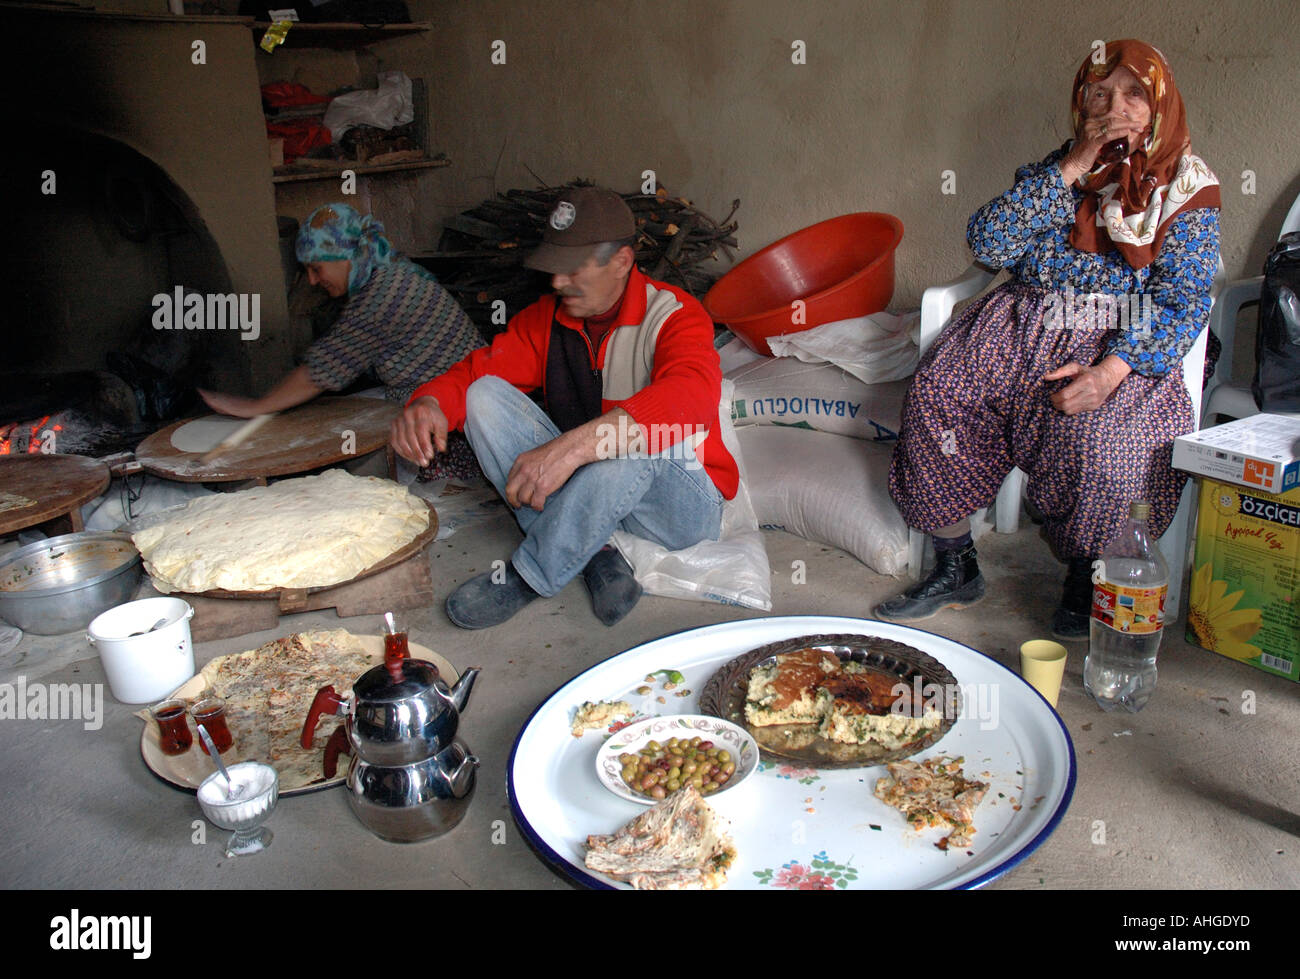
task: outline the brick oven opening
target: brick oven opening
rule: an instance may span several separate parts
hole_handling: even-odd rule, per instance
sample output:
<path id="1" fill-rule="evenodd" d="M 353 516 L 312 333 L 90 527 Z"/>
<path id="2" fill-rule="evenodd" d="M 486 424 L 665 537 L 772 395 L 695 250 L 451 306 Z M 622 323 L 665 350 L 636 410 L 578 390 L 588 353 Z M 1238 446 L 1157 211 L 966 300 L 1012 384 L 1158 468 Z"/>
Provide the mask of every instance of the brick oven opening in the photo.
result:
<path id="1" fill-rule="evenodd" d="M 194 203 L 156 163 L 126 144 L 85 130 L 53 126 L 29 129 L 9 152 L 15 210 L 4 248 L 8 278 L 3 354 L 0 358 L 0 453 L 55 451 L 102 456 L 129 449 L 166 422 L 200 411 L 195 387 L 208 384 L 228 347 L 199 332 L 155 328 L 155 296 L 176 293 L 225 294 L 231 291 L 228 268 Z"/>

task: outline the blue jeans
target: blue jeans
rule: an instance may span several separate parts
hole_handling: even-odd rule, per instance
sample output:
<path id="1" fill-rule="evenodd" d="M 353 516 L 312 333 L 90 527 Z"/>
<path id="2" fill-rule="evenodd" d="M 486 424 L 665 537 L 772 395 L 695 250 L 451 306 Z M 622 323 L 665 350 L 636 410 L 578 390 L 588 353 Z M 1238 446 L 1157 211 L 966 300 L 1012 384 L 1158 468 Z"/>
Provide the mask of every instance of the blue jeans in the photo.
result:
<path id="1" fill-rule="evenodd" d="M 619 529 L 676 550 L 719 537 L 723 498 L 689 447 L 680 445 L 648 457 L 601 460 L 580 467 L 545 503 L 541 512 L 526 506 L 513 510 L 526 537 L 511 557 L 515 569 L 536 592 L 548 597 L 560 592 Z M 504 497 L 508 475 L 518 455 L 550 441 L 562 434 L 549 417 L 529 398 L 512 385 L 493 375 L 476 380 L 467 391 L 465 431 L 485 475 Z"/>

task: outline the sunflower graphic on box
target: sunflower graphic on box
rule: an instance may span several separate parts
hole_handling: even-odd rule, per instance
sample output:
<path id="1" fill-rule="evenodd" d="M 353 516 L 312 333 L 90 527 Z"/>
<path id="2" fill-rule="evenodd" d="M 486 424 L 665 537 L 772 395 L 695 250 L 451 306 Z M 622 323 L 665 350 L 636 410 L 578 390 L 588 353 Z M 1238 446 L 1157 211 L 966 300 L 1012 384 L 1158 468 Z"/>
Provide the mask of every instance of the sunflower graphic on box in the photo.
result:
<path id="1" fill-rule="evenodd" d="M 1227 582 L 1213 579 L 1213 563 L 1207 562 L 1195 571 L 1191 584 L 1188 623 L 1202 646 L 1244 663 L 1260 656 L 1263 650 L 1248 642 L 1262 626 L 1262 615 L 1260 609 L 1237 609 L 1236 605 L 1244 594 L 1244 589 L 1229 593 Z"/>
<path id="2" fill-rule="evenodd" d="M 1228 517 L 1238 516 L 1240 512 L 1240 494 L 1229 486 L 1219 485 L 1214 488 L 1212 502 L 1216 510 L 1221 514 Z"/>

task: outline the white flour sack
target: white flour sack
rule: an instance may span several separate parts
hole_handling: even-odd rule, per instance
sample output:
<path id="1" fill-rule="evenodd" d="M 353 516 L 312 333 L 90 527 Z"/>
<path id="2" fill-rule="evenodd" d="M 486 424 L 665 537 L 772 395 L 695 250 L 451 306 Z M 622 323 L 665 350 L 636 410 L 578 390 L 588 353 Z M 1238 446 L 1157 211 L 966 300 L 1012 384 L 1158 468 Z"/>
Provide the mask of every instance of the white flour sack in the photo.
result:
<path id="1" fill-rule="evenodd" d="M 900 575 L 907 571 L 909 531 L 888 494 L 888 475 L 892 446 L 815 431 L 753 424 L 737 430 L 745 461 L 751 499 L 760 525 L 779 529 L 846 550 L 879 574 Z"/>
<path id="2" fill-rule="evenodd" d="M 736 384 L 731 413 L 736 427 L 755 425 L 784 425 L 875 441 L 894 441 L 897 437 L 904 398 L 911 378 L 869 385 L 832 363 L 809 364 L 790 357 L 768 358 L 736 368 L 725 376 Z"/>

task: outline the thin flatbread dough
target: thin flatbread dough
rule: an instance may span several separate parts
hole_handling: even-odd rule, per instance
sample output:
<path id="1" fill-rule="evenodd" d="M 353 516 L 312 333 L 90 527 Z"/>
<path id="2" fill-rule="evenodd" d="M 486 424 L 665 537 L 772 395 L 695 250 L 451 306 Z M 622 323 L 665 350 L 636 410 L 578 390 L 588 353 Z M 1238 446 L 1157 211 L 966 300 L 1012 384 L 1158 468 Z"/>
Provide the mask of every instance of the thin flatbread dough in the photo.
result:
<path id="1" fill-rule="evenodd" d="M 160 523 L 133 533 L 133 540 L 157 589 L 162 592 L 267 591 L 283 588 L 322 588 L 348 581 L 414 540 L 429 527 L 429 509 L 425 502 L 400 485 L 384 479 L 353 476 L 341 470 L 330 470 L 320 475 L 280 481 L 267 486 L 195 499 Z"/>
<path id="2" fill-rule="evenodd" d="M 170 440 L 173 447 L 179 451 L 203 453 L 213 450 L 223 441 L 248 423 L 248 419 L 213 414 L 192 420 L 182 425 L 171 434 Z"/>

